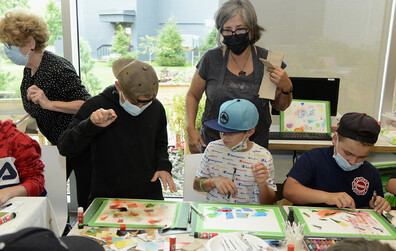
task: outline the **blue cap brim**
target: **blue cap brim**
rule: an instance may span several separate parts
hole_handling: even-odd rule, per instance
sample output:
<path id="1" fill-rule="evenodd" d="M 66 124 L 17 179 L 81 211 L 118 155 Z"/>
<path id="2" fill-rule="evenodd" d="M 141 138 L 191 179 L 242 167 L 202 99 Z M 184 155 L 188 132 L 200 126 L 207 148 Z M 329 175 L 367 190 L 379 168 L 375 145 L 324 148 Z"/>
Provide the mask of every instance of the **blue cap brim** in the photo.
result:
<path id="1" fill-rule="evenodd" d="M 204 122 L 204 125 L 212 129 L 220 132 L 229 133 L 234 133 L 243 132 L 243 130 L 236 130 L 227 128 L 222 126 L 218 124 L 218 119 L 213 119 L 215 120 L 209 120 Z"/>

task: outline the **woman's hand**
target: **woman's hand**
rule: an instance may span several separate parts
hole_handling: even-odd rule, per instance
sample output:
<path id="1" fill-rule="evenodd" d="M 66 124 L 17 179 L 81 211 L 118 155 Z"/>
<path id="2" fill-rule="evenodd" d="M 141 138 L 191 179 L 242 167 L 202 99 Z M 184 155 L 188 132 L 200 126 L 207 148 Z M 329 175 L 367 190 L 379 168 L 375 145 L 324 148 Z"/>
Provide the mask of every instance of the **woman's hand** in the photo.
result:
<path id="1" fill-rule="evenodd" d="M 51 102 L 46 96 L 43 90 L 39 88 L 35 85 L 33 85 L 27 89 L 27 99 L 32 101 L 35 105 L 36 104 L 40 105 L 42 109 L 52 110 L 51 105 L 52 105 Z"/>
<path id="2" fill-rule="evenodd" d="M 189 149 L 191 153 L 201 153 L 200 147 L 200 143 L 203 147 L 207 147 L 206 146 L 199 132 L 194 128 L 189 130 L 188 131 L 188 137 Z"/>
<path id="3" fill-rule="evenodd" d="M 286 92 L 290 90 L 292 88 L 292 84 L 285 70 L 278 66 L 274 66 L 274 68 L 270 67 L 267 67 L 267 71 L 270 72 L 270 79 L 277 87 L 282 89 L 282 91 Z"/>

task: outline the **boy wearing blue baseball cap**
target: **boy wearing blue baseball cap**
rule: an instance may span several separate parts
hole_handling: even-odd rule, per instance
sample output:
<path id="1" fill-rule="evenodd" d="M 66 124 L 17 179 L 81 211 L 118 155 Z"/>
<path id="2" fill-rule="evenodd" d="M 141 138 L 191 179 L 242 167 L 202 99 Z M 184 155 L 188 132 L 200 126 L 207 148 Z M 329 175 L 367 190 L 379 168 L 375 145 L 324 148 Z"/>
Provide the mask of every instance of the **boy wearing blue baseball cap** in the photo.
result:
<path id="1" fill-rule="evenodd" d="M 195 190 L 207 192 L 206 202 L 264 204 L 273 204 L 275 197 L 276 186 L 274 182 L 274 168 L 272 156 L 267 149 L 249 140 L 249 137 L 254 134 L 256 126 L 258 122 L 259 114 L 254 104 L 247 100 L 241 99 L 234 99 L 226 102 L 221 105 L 218 119 L 206 121 L 204 125 L 219 132 L 221 139 L 210 143 L 205 150 L 201 163 L 197 171 L 193 186 Z"/>

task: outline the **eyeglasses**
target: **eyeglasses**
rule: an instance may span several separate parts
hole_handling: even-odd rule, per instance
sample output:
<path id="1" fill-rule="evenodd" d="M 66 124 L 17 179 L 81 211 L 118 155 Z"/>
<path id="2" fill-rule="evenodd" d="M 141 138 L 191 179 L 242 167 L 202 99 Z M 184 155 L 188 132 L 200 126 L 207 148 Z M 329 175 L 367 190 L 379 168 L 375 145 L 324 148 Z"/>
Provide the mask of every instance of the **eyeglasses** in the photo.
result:
<path id="1" fill-rule="evenodd" d="M 248 32 L 249 29 L 247 28 L 239 28 L 234 31 L 230 30 L 222 30 L 221 33 L 223 36 L 230 36 L 235 34 L 238 37 L 240 37 L 244 35 Z"/>
<path id="2" fill-rule="evenodd" d="M 5 44 L 4 42 L 4 46 L 8 49 L 11 49 L 11 44 L 7 42 Z"/>

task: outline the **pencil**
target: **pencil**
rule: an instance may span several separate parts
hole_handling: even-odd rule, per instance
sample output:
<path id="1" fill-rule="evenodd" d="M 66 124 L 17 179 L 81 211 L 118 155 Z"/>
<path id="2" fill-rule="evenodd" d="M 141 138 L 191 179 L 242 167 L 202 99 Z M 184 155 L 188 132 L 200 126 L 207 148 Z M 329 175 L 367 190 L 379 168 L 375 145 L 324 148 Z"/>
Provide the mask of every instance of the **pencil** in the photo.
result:
<path id="1" fill-rule="evenodd" d="M 195 206 L 191 204 L 191 208 L 204 220 L 205 220 L 205 217 L 203 213 L 198 210 Z"/>

